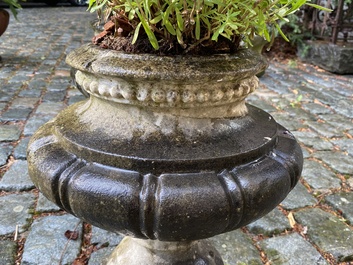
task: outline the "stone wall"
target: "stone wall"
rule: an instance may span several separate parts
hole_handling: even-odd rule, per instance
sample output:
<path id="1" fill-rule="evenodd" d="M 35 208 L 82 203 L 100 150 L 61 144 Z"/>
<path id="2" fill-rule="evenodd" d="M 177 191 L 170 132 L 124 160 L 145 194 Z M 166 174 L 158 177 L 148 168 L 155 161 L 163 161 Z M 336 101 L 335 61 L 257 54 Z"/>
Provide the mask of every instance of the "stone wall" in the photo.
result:
<path id="1" fill-rule="evenodd" d="M 324 41 L 307 41 L 305 44 L 298 48 L 298 55 L 301 60 L 318 66 L 324 69 L 333 73 L 342 74 L 353 74 L 353 43 L 339 44 L 334 44 Z"/>

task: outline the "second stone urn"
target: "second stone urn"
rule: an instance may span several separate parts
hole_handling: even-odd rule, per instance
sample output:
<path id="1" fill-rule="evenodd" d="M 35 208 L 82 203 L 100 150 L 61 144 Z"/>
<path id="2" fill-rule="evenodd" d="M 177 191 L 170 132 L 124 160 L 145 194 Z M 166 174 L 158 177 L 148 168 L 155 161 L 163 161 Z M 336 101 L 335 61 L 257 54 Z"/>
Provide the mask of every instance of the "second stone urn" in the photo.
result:
<path id="1" fill-rule="evenodd" d="M 9 23 L 10 16 L 8 12 L 4 9 L 0 8 L 0 36 L 5 32 Z"/>
<path id="2" fill-rule="evenodd" d="M 91 45 L 85 45 L 69 54 L 66 62 L 76 70 L 75 78 L 78 85 L 91 95 L 89 99 L 75 104 L 62 111 L 55 119 L 41 127 L 31 140 L 28 150 L 29 173 L 33 181 L 46 197 L 70 213 L 98 227 L 127 236 L 112 255 L 108 264 L 223 264 L 218 252 L 204 239 L 239 228 L 267 214 L 282 201 L 296 184 L 301 172 L 303 163 L 301 149 L 291 133 L 280 125 L 267 113 L 253 106 L 245 104 L 245 98 L 258 87 L 258 79 L 254 76 L 265 69 L 268 64 L 258 55 L 246 49 L 232 55 L 162 57 L 154 55 L 136 55 L 101 49 Z"/>

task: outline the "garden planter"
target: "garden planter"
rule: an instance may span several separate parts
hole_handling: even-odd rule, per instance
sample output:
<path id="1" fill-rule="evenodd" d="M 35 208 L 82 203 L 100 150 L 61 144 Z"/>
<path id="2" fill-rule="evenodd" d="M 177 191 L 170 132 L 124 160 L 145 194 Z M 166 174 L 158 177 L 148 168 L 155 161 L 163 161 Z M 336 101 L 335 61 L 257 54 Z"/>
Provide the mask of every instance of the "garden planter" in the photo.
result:
<path id="1" fill-rule="evenodd" d="M 5 32 L 9 23 L 9 13 L 5 10 L 0 8 L 0 36 Z"/>
<path id="2" fill-rule="evenodd" d="M 121 233 L 127 236 L 111 257 L 110 264 L 200 264 L 223 264 L 219 255 L 205 239 L 243 226 L 263 216 L 279 204 L 296 184 L 302 169 L 302 155 L 300 147 L 290 132 L 275 122 L 269 114 L 255 107 L 245 104 L 245 97 L 259 85 L 255 75 L 265 69 L 266 63 L 259 55 L 249 50 L 243 50 L 233 55 L 217 55 L 206 57 L 177 57 L 127 54 L 86 45 L 68 54 L 67 63 L 77 70 L 75 76 L 77 82 L 91 97 L 85 101 L 74 104 L 63 111 L 53 120 L 41 127 L 31 139 L 28 150 L 29 173 L 33 181 L 46 197 L 70 213 L 94 225 L 113 232 Z"/>

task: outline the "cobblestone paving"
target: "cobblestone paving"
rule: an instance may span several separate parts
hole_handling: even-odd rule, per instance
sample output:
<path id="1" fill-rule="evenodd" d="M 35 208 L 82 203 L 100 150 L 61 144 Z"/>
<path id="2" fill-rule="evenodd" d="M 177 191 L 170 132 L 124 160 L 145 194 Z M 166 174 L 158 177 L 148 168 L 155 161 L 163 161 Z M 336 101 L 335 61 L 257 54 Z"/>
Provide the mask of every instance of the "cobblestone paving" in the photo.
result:
<path id="1" fill-rule="evenodd" d="M 88 24 L 95 17 L 81 8 L 68 6 L 52 8 L 47 7 L 26 8 L 19 13 L 19 22 L 12 20 L 7 32 L 0 38 L 0 89 L 0 264 L 72 264 L 74 260 L 90 253 L 85 264 L 94 265 L 103 264 L 109 254 L 122 238 L 84 223 L 60 210 L 37 191 L 29 179 L 26 164 L 26 148 L 29 138 L 40 125 L 54 117 L 62 109 L 84 97 L 70 85 L 69 69 L 64 60 L 67 53 L 73 49 L 90 40 L 93 33 Z M 291 61 L 285 64 L 272 62 L 269 68 L 261 79 L 261 87 L 249 98 L 249 102 L 269 112 L 280 123 L 293 132 L 302 146 L 305 158 L 304 169 L 301 181 L 284 201 L 271 213 L 247 227 L 211 239 L 221 253 L 226 264 L 274 264 L 278 265 L 353 264 L 353 80 L 353 76 L 337 76 L 308 65 L 303 65 L 298 62 Z M 71 234 L 77 235 L 75 240 L 66 239 Z"/>

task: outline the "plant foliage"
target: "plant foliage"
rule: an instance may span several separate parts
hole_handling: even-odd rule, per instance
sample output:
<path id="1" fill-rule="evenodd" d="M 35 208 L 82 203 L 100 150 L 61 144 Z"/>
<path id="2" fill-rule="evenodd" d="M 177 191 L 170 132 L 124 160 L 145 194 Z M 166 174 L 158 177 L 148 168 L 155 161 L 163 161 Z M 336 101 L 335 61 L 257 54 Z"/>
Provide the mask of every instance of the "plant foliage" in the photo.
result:
<path id="1" fill-rule="evenodd" d="M 21 9 L 21 6 L 19 2 L 17 1 L 19 0 L 1 0 L 0 3 L 1 1 L 3 2 L 8 5 L 9 5 L 9 7 L 15 18 L 17 19 L 17 13 L 18 15 L 17 9 Z"/>
<path id="2" fill-rule="evenodd" d="M 116 29 L 120 28 L 120 32 L 127 28 L 122 25 L 127 23 L 131 29 L 129 33 L 132 37 L 132 43 L 135 43 L 141 35 L 147 35 L 149 41 L 153 48 L 159 50 L 161 42 L 167 42 L 172 46 L 178 43 L 184 50 L 189 50 L 198 45 L 207 45 L 211 42 L 216 42 L 221 38 L 226 40 L 237 48 L 242 40 L 247 45 L 251 45 L 251 42 L 255 35 L 260 36 L 270 42 L 273 38 L 275 33 L 278 32 L 287 40 L 278 23 L 288 21 L 286 17 L 293 13 L 306 4 L 316 7 L 318 6 L 308 3 L 308 0 L 89 0 L 89 10 L 93 12 L 97 11 L 101 17 L 107 18 L 112 15 L 118 17 L 115 21 Z"/>

